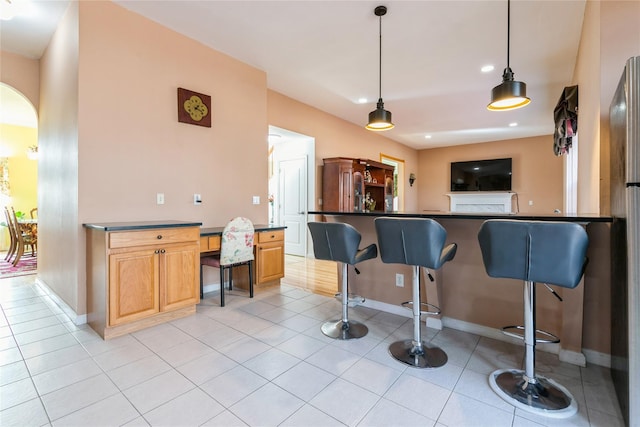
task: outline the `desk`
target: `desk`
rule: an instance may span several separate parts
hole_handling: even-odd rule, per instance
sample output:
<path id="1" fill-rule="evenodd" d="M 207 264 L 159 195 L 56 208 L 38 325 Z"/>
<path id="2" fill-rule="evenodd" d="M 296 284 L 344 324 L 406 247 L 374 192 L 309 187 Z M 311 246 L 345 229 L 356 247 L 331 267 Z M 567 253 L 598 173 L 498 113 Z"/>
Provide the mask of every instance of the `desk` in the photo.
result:
<path id="1" fill-rule="evenodd" d="M 267 286 L 280 284 L 280 279 L 284 277 L 284 234 L 285 226 L 254 224 L 254 240 L 255 270 L 254 285 L 261 286 Z M 220 251 L 221 237 L 224 227 L 213 227 L 209 228 L 201 228 L 200 235 L 200 252 L 202 256 Z M 244 288 L 247 284 L 242 284 L 242 278 L 247 275 L 240 273 L 234 276 L 234 284 L 238 283 L 239 287 Z M 246 268 L 241 266 L 239 269 Z"/>
<path id="2" fill-rule="evenodd" d="M 477 238 L 478 229 L 484 220 L 494 218 L 520 220 L 567 221 L 585 224 L 590 240 L 588 256 L 589 261 L 582 284 L 572 290 L 556 288 L 565 301 L 561 304 L 552 294 L 541 289 L 537 294 L 538 327 L 553 333 L 561 338 L 560 348 L 540 344 L 539 349 L 558 352 L 561 360 L 578 365 L 585 365 L 586 359 L 582 351 L 584 343 L 588 348 L 605 354 L 609 352 L 610 331 L 608 327 L 610 282 L 609 277 L 609 229 L 610 217 L 594 215 L 520 215 L 485 213 L 470 214 L 443 212 L 394 213 L 373 212 L 359 213 L 310 211 L 312 215 L 323 215 L 330 221 L 349 223 L 358 229 L 362 236 L 361 247 L 377 241 L 373 219 L 382 216 L 395 217 L 432 218 L 441 223 L 447 231 L 447 242 L 456 242 L 458 246 L 457 256 L 434 274 L 435 282 L 424 281 L 427 301 L 442 308 L 442 318 L 428 318 L 428 326 L 438 328 L 445 326 L 497 339 L 504 339 L 499 329 L 505 325 L 521 323 L 522 314 L 522 288 L 509 279 L 496 279 L 488 277 L 484 268 Z M 361 275 L 349 279 L 353 291 L 384 310 L 404 315 L 406 310 L 398 308 L 402 302 L 411 300 L 411 286 L 396 287 L 395 274 L 404 274 L 406 284 L 411 275 L 410 267 L 383 263 L 378 259 L 362 264 L 359 268 Z"/>

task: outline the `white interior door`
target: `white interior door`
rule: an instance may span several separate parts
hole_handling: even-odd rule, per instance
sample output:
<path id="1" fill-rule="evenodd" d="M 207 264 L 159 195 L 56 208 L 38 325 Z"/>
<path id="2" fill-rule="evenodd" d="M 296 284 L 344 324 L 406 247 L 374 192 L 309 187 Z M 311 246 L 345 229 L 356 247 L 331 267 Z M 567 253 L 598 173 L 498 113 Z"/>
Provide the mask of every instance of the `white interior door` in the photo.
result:
<path id="1" fill-rule="evenodd" d="M 280 218 L 279 223 L 286 226 L 285 235 L 285 254 L 301 256 L 305 256 L 307 233 L 306 227 L 307 219 L 307 205 L 306 201 L 307 175 L 307 157 L 301 157 L 293 159 L 283 160 L 278 163 L 279 170 L 280 184 L 279 189 L 281 205 L 279 206 Z"/>

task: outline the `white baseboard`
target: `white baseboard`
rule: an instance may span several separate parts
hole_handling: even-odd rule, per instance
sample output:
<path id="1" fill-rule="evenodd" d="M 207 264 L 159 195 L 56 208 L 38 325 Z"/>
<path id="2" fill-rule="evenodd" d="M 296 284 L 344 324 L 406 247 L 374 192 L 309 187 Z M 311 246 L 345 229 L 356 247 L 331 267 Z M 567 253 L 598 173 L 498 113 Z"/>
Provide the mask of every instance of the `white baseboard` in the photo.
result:
<path id="1" fill-rule="evenodd" d="M 484 337 L 490 338 L 515 344 L 522 344 L 521 340 L 503 334 L 502 330 L 488 327 L 448 317 L 437 318 L 428 316 L 426 320 L 427 327 L 441 330 L 444 327 L 470 333 Z M 584 349 L 580 352 L 571 351 L 564 349 L 558 344 L 539 344 L 535 347 L 542 351 L 558 355 L 561 361 L 583 367 L 588 363 L 610 368 L 611 364 L 611 356 L 605 353 L 601 353 L 594 350 Z M 411 317 L 411 311 L 400 306 L 367 299 L 362 305 L 364 306 L 409 318 Z"/>
<path id="2" fill-rule="evenodd" d="M 586 358 L 586 362 L 609 368 L 611 368 L 611 363 L 612 358 L 610 354 L 603 353 L 588 349 L 582 349 L 583 352 Z"/>
<path id="3" fill-rule="evenodd" d="M 37 277 L 35 281 L 36 285 L 58 306 L 69 319 L 73 323 L 77 325 L 87 324 L 87 314 L 79 315 L 69 306 L 43 281 Z"/>
<path id="4" fill-rule="evenodd" d="M 397 305 L 381 302 L 375 300 L 365 299 L 365 302 L 359 305 L 366 307 L 405 317 L 410 318 L 412 317 L 411 311 L 399 305 Z"/>

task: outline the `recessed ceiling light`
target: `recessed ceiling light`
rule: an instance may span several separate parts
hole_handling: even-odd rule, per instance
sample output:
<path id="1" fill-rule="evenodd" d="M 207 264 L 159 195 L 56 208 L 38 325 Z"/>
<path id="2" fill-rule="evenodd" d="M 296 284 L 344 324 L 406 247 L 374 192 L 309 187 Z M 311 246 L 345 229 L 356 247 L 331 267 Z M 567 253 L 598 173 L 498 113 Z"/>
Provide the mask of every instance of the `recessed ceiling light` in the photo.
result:
<path id="1" fill-rule="evenodd" d="M 360 104 L 364 104 L 368 102 L 367 98 L 359 98 L 357 102 Z"/>
<path id="2" fill-rule="evenodd" d="M 490 72 L 494 70 L 494 66 L 492 65 L 486 65 L 481 68 L 481 71 L 484 73 Z"/>
<path id="3" fill-rule="evenodd" d="M 511 127 L 515 127 L 518 126 L 518 123 L 516 122 L 511 122 L 513 123 L 509 123 L 510 128 Z"/>
<path id="4" fill-rule="evenodd" d="M 425 139 L 431 139 L 432 137 L 432 135 L 425 135 Z"/>

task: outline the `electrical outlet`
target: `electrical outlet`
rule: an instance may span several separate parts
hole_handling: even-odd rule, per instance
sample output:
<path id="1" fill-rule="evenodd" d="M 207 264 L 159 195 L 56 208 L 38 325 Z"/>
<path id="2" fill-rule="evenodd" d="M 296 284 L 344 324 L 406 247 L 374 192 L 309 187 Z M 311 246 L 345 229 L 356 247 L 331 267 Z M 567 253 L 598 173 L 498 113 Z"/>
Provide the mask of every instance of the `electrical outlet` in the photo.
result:
<path id="1" fill-rule="evenodd" d="M 396 273 L 396 286 L 399 287 L 404 287 L 404 274 Z"/>
<path id="2" fill-rule="evenodd" d="M 198 205 L 202 204 L 202 199 L 200 194 L 194 193 L 193 197 L 194 205 Z"/>
<path id="3" fill-rule="evenodd" d="M 533 206 L 534 203 L 533 200 L 529 200 L 528 204 L 530 205 L 528 206 Z"/>
<path id="4" fill-rule="evenodd" d="M 157 204 L 160 205 L 164 204 L 165 203 L 164 194 L 165 193 L 157 193 Z"/>
<path id="5" fill-rule="evenodd" d="M 259 205 L 260 203 L 260 196 L 253 196 L 253 204 L 255 205 Z"/>

